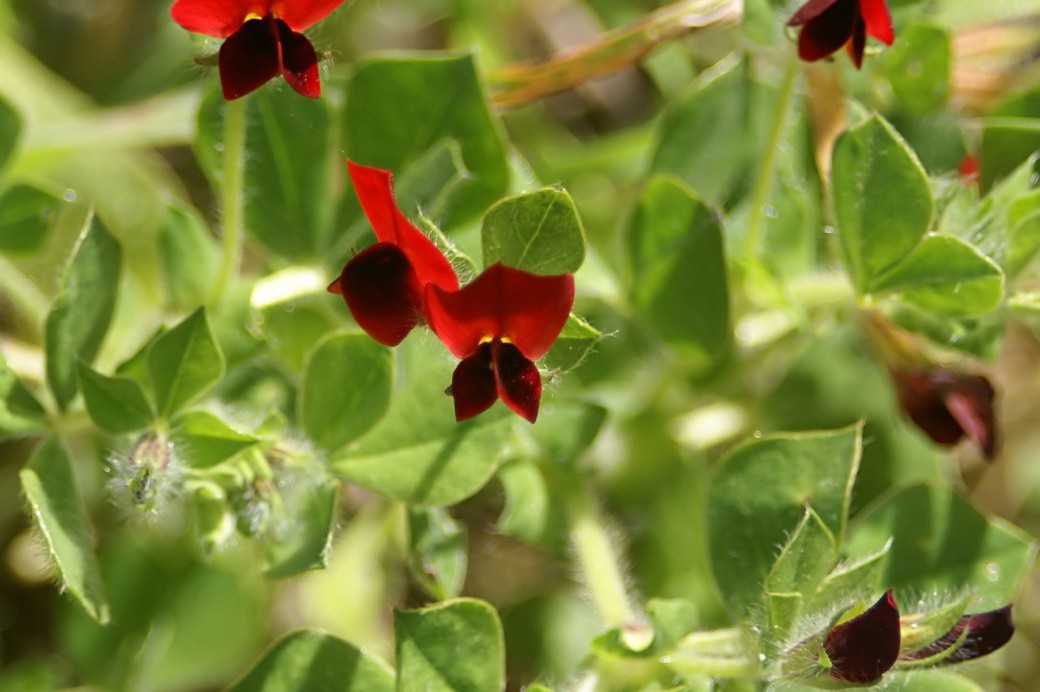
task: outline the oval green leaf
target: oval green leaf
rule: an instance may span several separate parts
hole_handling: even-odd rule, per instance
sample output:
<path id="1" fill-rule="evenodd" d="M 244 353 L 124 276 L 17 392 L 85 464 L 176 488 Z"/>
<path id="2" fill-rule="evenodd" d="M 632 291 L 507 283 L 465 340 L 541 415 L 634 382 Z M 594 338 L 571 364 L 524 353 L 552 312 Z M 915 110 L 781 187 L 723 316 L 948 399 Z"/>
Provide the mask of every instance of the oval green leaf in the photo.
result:
<path id="1" fill-rule="evenodd" d="M 204 307 L 200 308 L 178 324 L 160 336 L 147 351 L 147 369 L 160 414 L 165 417 L 171 416 L 204 394 L 222 378 L 225 368 L 223 355 L 211 331 Z"/>
<path id="2" fill-rule="evenodd" d="M 504 199 L 489 209 L 484 217 L 481 232 L 484 266 L 497 262 L 540 275 L 556 275 L 576 272 L 584 260 L 585 248 L 584 231 L 573 201 L 566 191 L 554 188 L 546 188 L 533 192 L 525 193 Z"/>
<path id="3" fill-rule="evenodd" d="M 258 438 L 234 428 L 213 414 L 205 411 L 189 411 L 178 416 L 172 423 L 172 439 L 176 453 L 191 467 L 200 469 L 209 468 L 229 459 L 258 443 Z"/>
<path id="4" fill-rule="evenodd" d="M 307 361 L 298 403 L 298 417 L 305 434 L 319 447 L 328 451 L 335 451 L 359 437 L 379 422 L 390 406 L 390 394 L 393 383 L 392 358 L 390 350 L 361 333 L 340 333 L 329 336 L 315 348 Z"/>
<path id="5" fill-rule="evenodd" d="M 0 250 L 7 252 L 30 253 L 40 250 L 44 245 L 48 232 L 57 217 L 63 203 L 61 198 L 49 191 L 28 184 L 17 184 L 4 191 L 0 197 Z"/>
<path id="6" fill-rule="evenodd" d="M 133 379 L 121 377 L 109 377 L 101 374 L 81 362 L 78 369 L 79 383 L 89 415 L 97 426 L 111 434 L 123 434 L 143 429 L 151 423 L 155 416 L 152 407 L 140 385 Z"/>

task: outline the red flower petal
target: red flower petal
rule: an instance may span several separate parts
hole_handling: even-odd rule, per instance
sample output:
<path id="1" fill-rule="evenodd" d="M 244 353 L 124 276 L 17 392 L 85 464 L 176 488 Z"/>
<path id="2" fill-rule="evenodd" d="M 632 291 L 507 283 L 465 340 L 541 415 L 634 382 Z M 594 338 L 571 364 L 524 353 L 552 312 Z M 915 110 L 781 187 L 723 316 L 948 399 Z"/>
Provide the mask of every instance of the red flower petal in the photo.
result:
<path id="1" fill-rule="evenodd" d="M 855 23 L 852 35 L 849 41 L 845 44 L 846 50 L 857 70 L 861 68 L 866 41 L 865 25 L 861 17 L 857 17 Z"/>
<path id="2" fill-rule="evenodd" d="M 453 373 L 451 391 L 454 400 L 455 416 L 459 422 L 475 416 L 490 408 L 498 397 L 495 373 L 492 364 L 492 350 L 490 342 L 486 342 L 474 351 L 471 355 L 460 362 Z"/>
<path id="3" fill-rule="evenodd" d="M 367 248 L 347 262 L 337 280 L 329 287 L 329 291 L 343 296 L 357 324 L 376 341 L 387 346 L 394 346 L 401 342 L 419 321 L 422 293 L 418 279 L 407 258 L 398 247 L 388 243 L 378 243 Z"/>
<path id="4" fill-rule="evenodd" d="M 941 654 L 956 645 L 956 649 L 938 662 L 944 664 L 963 662 L 986 655 L 1000 648 L 1010 640 L 1015 629 L 1011 619 L 1011 605 L 992 611 L 964 616 L 946 633 L 936 641 L 916 651 L 902 656 L 900 660 L 923 660 Z M 960 639 L 966 629 L 967 635 Z"/>
<path id="5" fill-rule="evenodd" d="M 941 369 L 918 371 L 894 371 L 893 375 L 901 406 L 914 423 L 938 444 L 953 445 L 966 435 L 980 446 L 987 458 L 993 458 L 997 450 L 997 428 L 993 404 L 995 392 L 988 379 L 981 375 L 969 375 Z"/>
<path id="6" fill-rule="evenodd" d="M 458 279 L 450 263 L 431 240 L 409 222 L 400 211 L 395 201 L 392 190 L 392 177 L 390 171 L 364 166 L 348 161 L 347 165 L 349 174 L 361 206 L 379 241 L 396 244 L 406 254 L 422 284 L 433 284 L 451 292 L 458 288 Z"/>
<path id="7" fill-rule="evenodd" d="M 225 38 L 239 29 L 250 14 L 264 16 L 268 14 L 268 2 L 259 2 L 247 0 L 177 0 L 170 8 L 170 15 L 176 23 L 186 30 L 218 38 Z"/>
<path id="8" fill-rule="evenodd" d="M 830 55 L 847 43 L 852 36 L 858 16 L 858 6 L 856 0 L 838 0 L 811 19 L 805 21 L 799 36 L 798 46 L 799 56 L 804 61 L 815 61 Z"/>
<path id="9" fill-rule="evenodd" d="M 868 684 L 877 681 L 896 661 L 899 653 L 900 639 L 899 612 L 890 589 L 871 607 L 859 615 L 832 628 L 825 639 L 824 648 L 832 664 L 830 676 L 849 683 Z"/>
<path id="10" fill-rule="evenodd" d="M 295 31 L 302 31 L 321 20 L 342 4 L 343 0 L 272 0 L 271 5 L 271 11 L 278 17 L 282 19 Z"/>
<path id="11" fill-rule="evenodd" d="M 994 391 L 988 379 L 979 375 L 959 375 L 945 390 L 944 401 L 949 412 L 967 437 L 979 445 L 987 459 L 994 458 L 997 447 L 996 424 L 993 407 Z"/>
<path id="12" fill-rule="evenodd" d="M 432 285 L 426 288 L 424 315 L 428 324 L 445 346 L 457 357 L 463 358 L 470 354 L 483 339 L 497 338 L 514 343 L 522 354 L 531 361 L 543 356 L 558 335 L 569 315 L 574 295 L 574 284 L 572 275 L 540 276 L 496 263 L 483 271 L 477 278 L 456 292 L 446 292 Z"/>
<path id="13" fill-rule="evenodd" d="M 792 27 L 803 25 L 819 16 L 837 2 L 844 2 L 848 0 L 809 0 L 795 12 L 795 14 L 788 20 L 787 25 Z"/>
<path id="14" fill-rule="evenodd" d="M 290 29 L 284 21 L 277 18 L 276 22 L 281 54 L 281 74 L 289 85 L 297 92 L 306 97 L 315 98 L 320 97 L 320 85 L 316 54 L 312 45 L 307 37 Z"/>
<path id="15" fill-rule="evenodd" d="M 253 91 L 278 74 L 279 64 L 277 31 L 271 18 L 253 19 L 248 21 L 226 39 L 220 48 L 218 62 L 224 99 L 229 100 L 236 99 Z"/>
<path id="16" fill-rule="evenodd" d="M 892 45 L 894 38 L 894 33 L 889 12 L 885 0 L 859 0 L 859 12 L 865 25 L 865 33 L 887 45 Z"/>
<path id="17" fill-rule="evenodd" d="M 514 344 L 495 341 L 492 346 L 495 379 L 497 384 L 497 394 L 510 409 L 531 423 L 537 420 L 541 390 L 541 379 L 539 371 L 533 362 L 526 358 Z"/>

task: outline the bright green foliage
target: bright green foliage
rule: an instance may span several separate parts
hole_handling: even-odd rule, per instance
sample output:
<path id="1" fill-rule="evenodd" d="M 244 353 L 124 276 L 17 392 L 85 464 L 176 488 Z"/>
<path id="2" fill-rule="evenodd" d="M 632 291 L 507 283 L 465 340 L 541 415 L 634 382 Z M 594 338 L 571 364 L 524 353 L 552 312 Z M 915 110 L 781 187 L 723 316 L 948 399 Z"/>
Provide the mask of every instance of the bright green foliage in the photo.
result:
<path id="1" fill-rule="evenodd" d="M 151 423 L 155 417 L 152 407 L 140 385 L 133 379 L 122 377 L 109 377 L 101 374 L 81 362 L 78 371 L 79 387 L 83 394 L 85 404 L 92 420 L 102 429 L 110 433 L 119 434 L 132 432 L 143 429 Z"/>
<path id="2" fill-rule="evenodd" d="M 855 427 L 831 432 L 792 434 L 765 438 L 744 444 L 724 459 L 711 483 L 708 495 L 708 514 L 712 568 L 724 602 L 734 612 L 745 613 L 757 604 L 763 584 L 773 565 L 777 547 L 783 545 L 805 516 L 806 505 L 814 510 L 811 521 L 820 523 L 819 532 L 825 529 L 838 541 L 843 537 L 852 487 L 860 458 L 860 429 Z M 800 551 L 803 538 L 799 538 L 792 549 Z M 811 577 L 819 571 L 814 567 L 806 573 Z M 807 577 L 799 572 L 796 584 Z M 785 575 L 777 577 L 780 581 L 793 578 Z"/>
<path id="3" fill-rule="evenodd" d="M 448 139 L 456 142 L 469 175 L 454 186 L 450 203 L 445 202 L 445 216 L 437 220 L 448 230 L 479 214 L 506 190 L 508 172 L 499 126 L 491 117 L 471 55 L 446 54 L 438 57 L 420 56 L 370 58 L 358 63 L 348 88 L 342 122 L 342 136 L 349 157 L 359 163 L 397 171 Z"/>
<path id="4" fill-rule="evenodd" d="M 997 519 L 986 519 L 964 499 L 943 487 L 918 485 L 898 491 L 880 501 L 854 523 L 850 531 L 847 549 L 850 555 L 859 556 L 876 550 L 892 537 L 893 543 L 885 558 L 883 583 L 894 588 L 898 602 L 910 604 L 921 594 L 935 589 L 940 594 L 956 594 L 968 588 L 974 597 L 970 608 L 976 612 L 997 608 L 1013 599 L 1022 576 L 1030 564 L 1035 550 L 1033 542 L 1019 530 Z"/>
<path id="5" fill-rule="evenodd" d="M 299 419 L 304 432 L 319 448 L 332 452 L 338 450 L 370 429 L 385 415 L 390 402 L 390 393 L 393 379 L 391 352 L 362 333 L 338 333 L 324 340 L 312 352 L 307 362 L 299 399 Z"/>
<path id="6" fill-rule="evenodd" d="M 121 249 L 117 242 L 106 230 L 98 218 L 92 215 L 84 228 L 62 280 L 60 291 L 47 317 L 46 325 L 47 379 L 59 407 L 65 408 L 76 394 L 78 387 L 76 370 L 80 361 L 90 364 L 98 352 L 108 329 L 115 307 L 121 264 Z"/>
<path id="7" fill-rule="evenodd" d="M 19 474 L 23 490 L 29 502 L 35 524 L 46 544 L 50 557 L 60 576 L 62 584 L 92 618 L 101 624 L 107 624 L 110 618 L 108 601 L 88 534 L 86 509 L 73 477 L 69 457 L 56 439 L 48 438 L 37 450 L 26 467 Z"/>
<path id="8" fill-rule="evenodd" d="M 502 626 L 493 608 L 487 603 L 473 599 L 458 599 L 443 602 L 426 609 L 414 611 L 394 611 L 394 626 L 396 647 L 398 690 L 402 692 L 437 690 L 454 690 L 458 692 L 490 692 L 505 688 L 505 668 Z M 459 642 L 465 642 L 464 655 L 460 655 Z"/>
<path id="9" fill-rule="evenodd" d="M 38 431 L 44 428 L 45 411 L 33 395 L 0 355 L 0 439 Z"/>
<path id="10" fill-rule="evenodd" d="M 536 274 L 551 275 L 574 273 L 582 264 L 584 257 L 584 232 L 573 201 L 565 191 L 552 188 L 544 189 L 507 198 L 490 208 L 484 217 L 482 229 L 483 257 L 485 267 L 497 262 Z"/>
<path id="11" fill-rule="evenodd" d="M 329 243 L 331 210 L 330 193 L 333 150 L 329 145 L 334 131 L 329 104 L 324 100 L 300 99 L 290 90 L 263 90 L 247 100 L 246 157 L 249 163 L 244 169 L 245 209 L 245 226 L 271 251 L 292 259 L 319 258 Z M 217 91 L 210 91 L 203 103 L 199 115 L 199 136 L 196 142 L 196 153 L 213 180 L 219 184 L 222 173 L 224 143 L 222 139 L 226 106 Z"/>
<path id="12" fill-rule="evenodd" d="M 869 293 L 876 289 L 879 278 L 902 260 L 917 244 L 928 228 L 932 215 L 932 197 L 925 172 L 914 154 L 894 129 L 879 116 L 871 116 L 865 122 L 843 133 L 835 144 L 832 174 L 834 206 L 839 235 L 851 277 L 860 292 Z"/>
<path id="13" fill-rule="evenodd" d="M 246 676 L 231 687 L 229 692 L 276 692 L 293 689 L 305 689 L 317 692 L 390 692 L 394 690 L 394 676 L 385 664 L 336 637 L 315 631 L 302 630 L 290 634 L 278 642 Z"/>
<path id="14" fill-rule="evenodd" d="M 168 289 L 171 308 L 179 310 L 191 309 L 207 301 L 218 262 L 216 244 L 198 214 L 191 209 L 177 205 L 171 205 L 167 210 L 160 230 L 159 241 L 162 252 L 166 280 L 164 284 Z"/>
<path id="15" fill-rule="evenodd" d="M 147 352 L 147 371 L 155 394 L 157 407 L 161 415 L 169 417 L 203 395 L 221 379 L 225 370 L 224 359 L 219 346 L 212 335 L 205 310 L 200 308 L 183 321 L 160 336 Z"/>
<path id="16" fill-rule="evenodd" d="M 21 118 L 13 106 L 4 99 L 0 97 L 0 170 L 11 156 L 19 140 L 22 128 Z"/>
<path id="17" fill-rule="evenodd" d="M 986 190 L 1011 173 L 1040 149 L 1040 88 L 1035 87 L 1011 96 L 991 111 L 983 121 L 981 142 L 979 153 L 982 189 Z"/>
<path id="18" fill-rule="evenodd" d="M 330 480 L 316 486 L 297 489 L 289 504 L 291 512 L 288 526 L 276 531 L 275 540 L 268 552 L 265 576 L 275 579 L 287 578 L 309 570 L 322 569 L 326 566 L 336 523 L 336 506 L 340 488 L 338 483 Z"/>
<path id="19" fill-rule="evenodd" d="M 465 527 L 453 519 L 442 507 L 408 509 L 408 523 L 412 572 L 430 594 L 439 600 L 458 596 L 464 584 L 467 561 L 467 535 Z"/>
<path id="20" fill-rule="evenodd" d="M 17 253 L 26 253 L 39 250 L 45 241 L 49 230 L 62 205 L 62 200 L 51 192 L 42 188 L 25 184 L 16 184 L 0 193 L 0 250 Z"/>
<path id="21" fill-rule="evenodd" d="M 952 61 L 952 47 L 949 33 L 941 27 L 927 24 L 914 24 L 900 29 L 900 39 L 884 56 L 884 69 L 894 92 L 902 104 L 911 112 L 924 114 L 944 106 L 949 96 Z"/>
<path id="22" fill-rule="evenodd" d="M 749 117 L 749 94 L 746 63 L 725 61 L 698 77 L 679 101 L 675 102 L 663 121 L 651 168 L 653 172 L 675 175 L 689 185 L 701 199 L 714 206 L 720 206 L 726 201 L 743 174 L 748 153 L 746 148 Z"/>
<path id="23" fill-rule="evenodd" d="M 681 183 L 669 177 L 653 177 L 643 191 L 628 233 L 628 246 L 631 265 L 633 302 L 653 329 L 695 367 L 704 368 L 719 359 L 729 344 L 730 330 L 726 263 L 723 252 L 721 223 L 715 213 L 702 203 Z"/>
<path id="24" fill-rule="evenodd" d="M 566 372 L 575 368 L 593 351 L 599 341 L 603 338 L 603 334 L 581 318 L 572 314 L 568 319 L 556 341 L 541 361 L 543 366 L 548 369 L 562 372 Z"/>
<path id="25" fill-rule="evenodd" d="M 209 468 L 229 459 L 258 443 L 259 439 L 252 435 L 233 428 L 214 414 L 197 410 L 183 413 L 174 419 L 172 425 L 172 436 L 179 454 L 188 465 L 194 468 Z"/>

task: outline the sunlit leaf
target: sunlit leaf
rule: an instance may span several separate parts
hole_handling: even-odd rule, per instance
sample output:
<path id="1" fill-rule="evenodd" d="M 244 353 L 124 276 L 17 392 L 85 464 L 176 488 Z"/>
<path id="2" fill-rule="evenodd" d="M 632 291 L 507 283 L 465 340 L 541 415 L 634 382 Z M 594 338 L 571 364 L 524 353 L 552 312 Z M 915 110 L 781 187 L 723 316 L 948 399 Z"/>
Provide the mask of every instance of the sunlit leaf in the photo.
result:
<path id="1" fill-rule="evenodd" d="M 553 188 L 545 188 L 537 191 L 506 198 L 489 209 L 484 217 L 482 229 L 483 257 L 485 267 L 497 262 L 536 274 L 551 275 L 574 273 L 582 264 L 585 252 L 584 231 L 573 201 L 565 191 Z"/>
<path id="2" fill-rule="evenodd" d="M 160 414 L 169 417 L 203 395 L 221 379 L 225 369 L 224 358 L 210 328 L 205 309 L 199 308 L 183 321 L 161 335 L 152 345 L 147 353 L 147 370 L 152 384 Z"/>

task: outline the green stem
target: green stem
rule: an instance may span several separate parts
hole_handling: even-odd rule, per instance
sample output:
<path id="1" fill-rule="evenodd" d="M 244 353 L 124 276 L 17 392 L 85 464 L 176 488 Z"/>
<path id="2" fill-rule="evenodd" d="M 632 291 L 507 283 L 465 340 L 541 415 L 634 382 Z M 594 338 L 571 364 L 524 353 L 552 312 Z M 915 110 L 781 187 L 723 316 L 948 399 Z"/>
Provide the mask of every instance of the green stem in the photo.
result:
<path id="1" fill-rule="evenodd" d="M 26 325 L 31 331 L 31 336 L 38 338 L 42 335 L 43 326 L 50 304 L 49 300 L 30 278 L 26 276 L 20 269 L 6 258 L 0 255 L 0 292 L 25 318 Z"/>
<path id="2" fill-rule="evenodd" d="M 744 243 L 745 255 L 750 258 L 756 256 L 760 239 L 762 221 L 773 182 L 776 163 L 776 156 L 782 145 L 782 138 L 792 100 L 799 62 L 792 50 L 778 90 L 776 108 L 764 148 L 762 160 L 753 188 L 748 217 L 748 225 Z"/>
<path id="3" fill-rule="evenodd" d="M 658 45 L 706 27 L 740 22 L 744 4 L 738 0 L 684 0 L 666 6 L 635 22 L 606 33 L 595 41 L 572 49 L 541 62 L 505 66 L 491 71 L 488 76 L 494 107 L 513 108 L 549 95 L 570 89 L 587 81 L 608 75 L 636 64 Z"/>
<path id="4" fill-rule="evenodd" d="M 237 276 L 242 248 L 244 227 L 244 185 L 246 122 L 246 102 L 244 98 L 227 102 L 225 117 L 220 204 L 221 222 L 221 257 L 209 302 L 212 307 L 219 302 L 227 286 Z"/>
<path id="5" fill-rule="evenodd" d="M 618 557 L 595 501 L 585 489 L 579 486 L 573 491 L 570 504 L 571 536 L 587 589 L 605 625 L 609 627 L 621 627 L 634 621 L 634 612 L 629 602 L 623 578 L 618 563 Z"/>

